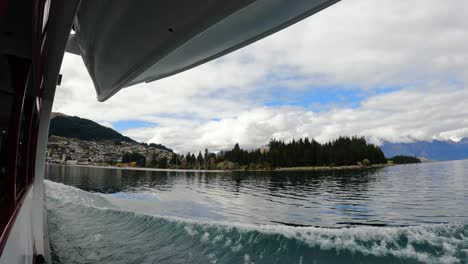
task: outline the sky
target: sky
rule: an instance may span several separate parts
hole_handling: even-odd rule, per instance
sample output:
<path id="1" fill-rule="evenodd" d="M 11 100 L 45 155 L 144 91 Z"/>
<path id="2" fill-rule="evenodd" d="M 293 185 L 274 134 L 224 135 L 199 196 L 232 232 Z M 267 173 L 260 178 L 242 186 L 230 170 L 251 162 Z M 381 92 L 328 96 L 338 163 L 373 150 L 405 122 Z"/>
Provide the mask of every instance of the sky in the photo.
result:
<path id="1" fill-rule="evenodd" d="M 90 119 L 112 128 L 138 141 L 161 143 L 181 153 L 207 149 L 214 151 L 231 148 L 237 141 L 242 148 L 256 148 L 268 143 L 271 138 L 287 140 L 306 136 L 324 142 L 342 136 L 362 135 L 375 144 L 385 142 L 412 142 L 418 140 L 447 139 L 457 140 L 468 135 L 468 18 L 468 1 L 462 0 L 445 1 L 435 0 L 345 0 L 286 29 L 228 55 L 185 72 L 155 82 L 133 86 L 125 89 L 103 103 L 97 101 L 93 85 L 80 56 L 66 54 L 62 66 L 63 82 L 57 89 L 53 111 Z"/>

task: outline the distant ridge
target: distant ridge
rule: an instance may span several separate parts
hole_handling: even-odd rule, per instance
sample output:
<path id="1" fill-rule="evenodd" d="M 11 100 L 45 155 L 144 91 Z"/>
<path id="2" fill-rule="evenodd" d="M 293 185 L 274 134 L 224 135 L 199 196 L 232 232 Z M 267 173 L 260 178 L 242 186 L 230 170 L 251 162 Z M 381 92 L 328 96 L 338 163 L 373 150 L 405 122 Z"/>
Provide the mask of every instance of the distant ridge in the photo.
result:
<path id="1" fill-rule="evenodd" d="M 138 143 L 132 139 L 128 137 L 124 136 L 118 132 L 110 128 L 101 125 L 91 120 L 82 118 L 75 116 L 70 116 L 60 113 L 52 112 L 51 117 L 49 132 L 49 136 L 52 135 L 63 137 L 71 138 L 75 138 L 83 140 L 112 141 L 129 142 L 134 143 Z"/>
<path id="2" fill-rule="evenodd" d="M 468 138 L 463 138 L 458 141 L 447 140 L 447 141 L 438 140 L 428 141 L 418 141 L 410 143 L 395 143 L 385 142 L 381 147 L 386 157 L 392 157 L 398 155 L 414 156 L 428 160 L 436 160 L 440 161 L 449 160 L 453 160 L 468 159 Z"/>

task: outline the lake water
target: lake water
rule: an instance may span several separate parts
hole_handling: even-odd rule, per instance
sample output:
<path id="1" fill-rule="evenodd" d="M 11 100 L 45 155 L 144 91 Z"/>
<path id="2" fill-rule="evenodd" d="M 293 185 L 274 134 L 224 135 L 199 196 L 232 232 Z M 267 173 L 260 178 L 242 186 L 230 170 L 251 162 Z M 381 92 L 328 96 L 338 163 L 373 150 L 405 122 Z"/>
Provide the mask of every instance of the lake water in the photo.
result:
<path id="1" fill-rule="evenodd" d="M 54 263 L 445 263 L 468 263 L 468 160 L 396 166 L 362 171 L 294 172 L 195 172 L 128 170 L 48 165 L 46 186 L 49 232 Z"/>

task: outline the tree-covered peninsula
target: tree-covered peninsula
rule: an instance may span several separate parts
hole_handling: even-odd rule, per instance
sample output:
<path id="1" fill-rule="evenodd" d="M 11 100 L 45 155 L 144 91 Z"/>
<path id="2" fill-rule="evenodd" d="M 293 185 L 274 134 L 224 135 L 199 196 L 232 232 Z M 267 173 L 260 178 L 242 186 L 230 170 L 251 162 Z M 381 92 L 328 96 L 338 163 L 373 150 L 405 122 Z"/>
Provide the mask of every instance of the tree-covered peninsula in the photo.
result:
<path id="1" fill-rule="evenodd" d="M 421 163 L 421 160 L 418 158 L 410 156 L 397 155 L 389 159 L 393 164 L 406 164 Z"/>
<path id="2" fill-rule="evenodd" d="M 304 138 L 297 140 L 294 139 L 288 142 L 272 139 L 266 147 L 254 150 L 244 150 L 236 143 L 233 149 L 222 151 L 216 154 L 209 152 L 206 148 L 204 154 L 200 151 L 197 155 L 189 152 L 185 155 L 180 155 L 176 154 L 169 160 L 163 160 L 167 163 L 164 167 L 187 169 L 269 169 L 289 167 L 315 167 L 328 166 L 335 167 L 342 166 L 359 165 L 366 166 L 374 164 L 385 164 L 387 161 L 381 149 L 377 146 L 366 142 L 365 138 L 359 137 L 340 137 L 338 139 L 322 144 L 312 139 Z M 160 167 L 157 158 L 153 157 L 150 165 Z"/>

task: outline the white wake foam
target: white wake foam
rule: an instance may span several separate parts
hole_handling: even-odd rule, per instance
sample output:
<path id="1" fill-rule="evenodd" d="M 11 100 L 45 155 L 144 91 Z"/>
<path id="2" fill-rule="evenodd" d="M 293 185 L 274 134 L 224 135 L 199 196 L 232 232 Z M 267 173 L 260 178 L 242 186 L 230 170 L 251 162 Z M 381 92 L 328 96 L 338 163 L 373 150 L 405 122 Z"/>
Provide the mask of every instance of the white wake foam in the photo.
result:
<path id="1" fill-rule="evenodd" d="M 312 247 L 317 247 L 323 250 L 328 250 L 358 252 L 365 255 L 380 256 L 393 256 L 405 259 L 414 259 L 426 263 L 461 263 L 468 260 L 468 226 L 460 224 L 453 224 L 427 225 L 404 227 L 358 227 L 335 229 L 315 227 L 296 227 L 280 225 L 260 225 L 215 221 L 189 219 L 156 215 L 150 216 L 179 224 L 189 236 L 199 236 L 200 243 L 213 243 L 232 247 L 232 251 L 240 251 L 244 245 L 253 241 L 233 241 L 229 238 L 221 235 L 232 231 L 241 233 L 258 232 L 262 235 L 280 235 L 286 238 L 296 239 Z M 125 211 L 101 195 L 84 191 L 77 188 L 45 180 L 47 197 L 55 199 L 65 204 L 70 203 L 101 209 L 107 209 Z M 434 250 L 427 250 L 428 246 Z"/>

